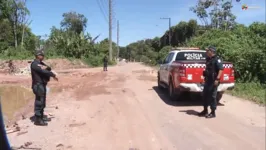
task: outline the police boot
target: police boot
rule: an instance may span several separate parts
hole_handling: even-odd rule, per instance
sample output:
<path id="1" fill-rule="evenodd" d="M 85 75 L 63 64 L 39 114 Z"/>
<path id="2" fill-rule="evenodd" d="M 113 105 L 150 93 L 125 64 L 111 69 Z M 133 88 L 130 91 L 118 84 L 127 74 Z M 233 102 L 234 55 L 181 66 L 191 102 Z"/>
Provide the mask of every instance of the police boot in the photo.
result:
<path id="1" fill-rule="evenodd" d="M 52 121 L 50 120 L 52 119 L 47 117 L 49 116 L 46 115 L 42 115 L 42 120 L 46 122 Z"/>
<path id="2" fill-rule="evenodd" d="M 210 114 L 206 115 L 206 118 L 215 118 L 216 116 L 215 111 L 213 109 Z"/>
<path id="3" fill-rule="evenodd" d="M 208 113 L 208 109 L 204 109 L 202 112 L 198 113 L 198 116 L 202 117 L 207 115 Z"/>
<path id="4" fill-rule="evenodd" d="M 49 125 L 45 122 L 44 121 L 42 118 L 42 117 L 37 116 L 36 115 L 34 124 L 38 126 L 46 126 Z"/>

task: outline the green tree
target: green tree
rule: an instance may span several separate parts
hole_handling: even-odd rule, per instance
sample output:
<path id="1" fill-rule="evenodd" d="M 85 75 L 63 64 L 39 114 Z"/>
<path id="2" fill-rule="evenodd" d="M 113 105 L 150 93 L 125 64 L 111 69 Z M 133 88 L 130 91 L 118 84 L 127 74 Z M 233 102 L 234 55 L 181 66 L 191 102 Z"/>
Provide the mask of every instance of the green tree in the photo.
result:
<path id="1" fill-rule="evenodd" d="M 61 22 L 61 26 L 63 29 L 75 32 L 78 34 L 80 34 L 80 33 L 85 31 L 86 26 L 87 22 L 87 18 L 82 14 L 81 14 L 74 12 L 67 12 L 69 13 L 64 13 L 63 16 L 63 20 Z"/>
<path id="2" fill-rule="evenodd" d="M 196 5 L 196 6 L 190 8 L 190 10 L 194 12 L 197 16 L 207 28 L 211 27 L 212 28 L 218 28 L 226 30 L 231 29 L 236 25 L 235 18 L 236 20 L 236 16 L 231 11 L 233 6 L 232 3 L 232 1 L 214 0 L 207 0 L 203 1 L 199 0 Z"/>
<path id="3" fill-rule="evenodd" d="M 20 31 L 22 33 L 20 42 L 22 43 L 23 41 L 25 26 L 26 20 L 26 16 L 30 13 L 26 6 L 26 1 L 20 0 L 1 0 L 0 8 L 1 12 L 0 16 L 1 20 L 6 19 L 9 21 L 11 28 L 12 26 L 13 37 L 14 43 L 13 43 L 15 47 L 17 47 L 19 43 L 18 42 L 19 37 L 18 36 Z"/>

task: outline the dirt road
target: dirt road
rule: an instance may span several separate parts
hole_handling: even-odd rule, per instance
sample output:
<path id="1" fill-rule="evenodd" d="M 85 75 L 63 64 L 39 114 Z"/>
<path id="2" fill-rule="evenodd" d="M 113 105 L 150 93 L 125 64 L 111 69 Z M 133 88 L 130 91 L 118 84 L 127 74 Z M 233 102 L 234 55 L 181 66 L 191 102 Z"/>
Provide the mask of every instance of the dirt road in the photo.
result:
<path id="1" fill-rule="evenodd" d="M 169 102 L 164 92 L 157 89 L 156 84 L 156 70 L 137 64 L 123 64 L 110 68 L 108 72 L 102 72 L 101 68 L 91 69 L 81 69 L 78 71 L 67 71 L 59 73 L 61 79 L 57 84 L 54 80 L 48 85 L 52 89 L 48 96 L 46 112 L 53 115 L 52 120 L 47 127 L 42 127 L 34 126 L 29 117 L 33 114 L 29 114 L 26 119 L 18 121 L 21 131 L 21 136 L 17 132 L 8 134 L 12 146 L 18 147 L 27 142 L 33 143 L 28 147 L 35 148 L 40 148 L 43 150 L 265 150 L 265 108 L 256 105 L 249 102 L 231 96 L 225 95 L 222 100 L 223 106 L 219 106 L 217 112 L 217 118 L 208 120 L 208 119 L 197 117 L 195 114 L 202 109 L 198 100 L 184 100 L 180 102 Z"/>

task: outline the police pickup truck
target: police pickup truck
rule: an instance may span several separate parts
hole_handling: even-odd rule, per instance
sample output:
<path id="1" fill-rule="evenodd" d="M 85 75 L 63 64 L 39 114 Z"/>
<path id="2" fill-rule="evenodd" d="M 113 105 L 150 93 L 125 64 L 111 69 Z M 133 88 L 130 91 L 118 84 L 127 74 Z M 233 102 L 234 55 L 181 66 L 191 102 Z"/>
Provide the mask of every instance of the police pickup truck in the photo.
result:
<path id="1" fill-rule="evenodd" d="M 175 100 L 180 99 L 180 96 L 184 93 L 194 92 L 195 93 L 202 93 L 204 85 L 204 81 L 203 72 L 206 66 L 206 51 L 198 48 L 174 48 L 169 53 L 163 61 L 164 62 L 160 62 L 160 68 L 158 72 L 158 88 L 167 88 L 169 92 L 168 93 L 171 100 Z M 217 101 L 219 102 L 223 94 L 226 90 L 230 90 L 234 88 L 235 82 L 233 64 L 229 62 L 223 62 L 224 69 L 222 74 L 218 88 Z"/>

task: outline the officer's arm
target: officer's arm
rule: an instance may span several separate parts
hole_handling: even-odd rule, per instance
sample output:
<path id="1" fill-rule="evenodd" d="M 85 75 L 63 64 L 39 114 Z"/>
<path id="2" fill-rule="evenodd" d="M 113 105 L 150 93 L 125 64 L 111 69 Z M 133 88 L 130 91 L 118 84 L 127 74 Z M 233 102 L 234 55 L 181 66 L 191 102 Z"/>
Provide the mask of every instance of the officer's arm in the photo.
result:
<path id="1" fill-rule="evenodd" d="M 220 79 L 223 71 L 223 65 L 220 59 L 219 59 L 217 60 L 216 61 L 216 67 L 217 67 L 219 71 L 217 77 L 217 79 Z"/>
<path id="2" fill-rule="evenodd" d="M 46 76 L 53 77 L 55 77 L 55 74 L 47 70 L 43 69 L 41 69 L 40 65 L 39 67 L 37 63 L 33 62 L 32 67 L 33 70 Z"/>
<path id="3" fill-rule="evenodd" d="M 43 65 L 47 67 L 46 70 L 51 71 L 52 70 L 51 67 L 42 62 Z"/>

